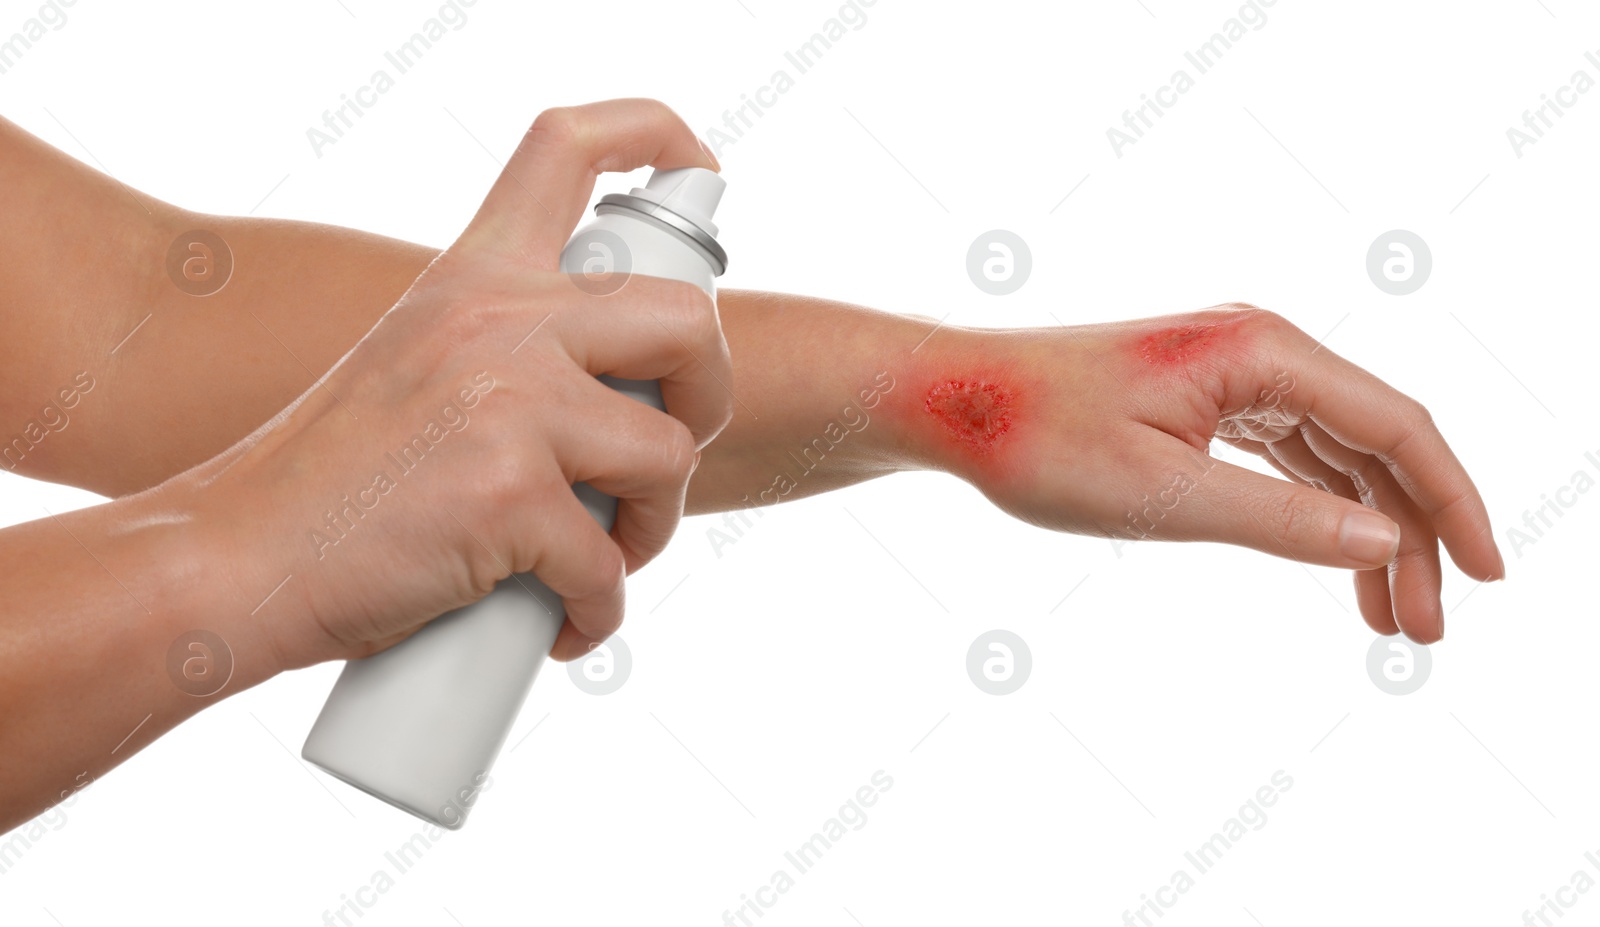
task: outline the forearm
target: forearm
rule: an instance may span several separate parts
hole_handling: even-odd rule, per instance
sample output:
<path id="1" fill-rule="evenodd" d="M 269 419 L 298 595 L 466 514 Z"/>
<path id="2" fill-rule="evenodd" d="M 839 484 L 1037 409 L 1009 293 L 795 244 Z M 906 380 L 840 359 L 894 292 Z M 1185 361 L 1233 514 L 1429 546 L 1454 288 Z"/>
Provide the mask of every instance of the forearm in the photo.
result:
<path id="1" fill-rule="evenodd" d="M 1016 382 L 1013 373 L 999 368 L 999 352 L 984 350 L 977 342 L 1005 336 L 939 325 L 933 319 L 895 314 L 819 298 L 749 291 L 724 291 L 718 302 L 734 363 L 736 404 L 733 421 L 707 450 L 691 482 L 687 511 L 693 514 L 775 503 L 820 493 L 904 469 L 942 469 L 965 476 L 1006 466 L 1008 461 L 985 441 L 970 441 L 948 414 L 963 398 L 945 396 L 940 389 L 951 382 L 972 387 Z"/>
<path id="2" fill-rule="evenodd" d="M 15 472 L 119 496 L 155 485 L 221 452 L 276 414 L 340 359 L 379 319 L 438 254 L 437 248 L 342 228 L 301 222 L 191 214 L 124 186 L 0 120 L 6 187 L 18 192 L 10 222 L 0 227 L 0 248 L 20 258 L 0 263 L 0 292 L 12 336 L 0 349 L 0 464 Z M 972 335 L 934 322 L 805 297 L 727 289 L 718 302 L 734 362 L 735 420 L 706 450 L 690 487 L 688 511 L 703 512 L 798 498 L 900 469 L 961 463 L 962 445 L 940 440 L 941 429 L 923 407 L 930 377 L 971 375 L 976 353 L 960 347 Z M 200 297 L 180 287 L 167 263 L 174 242 L 197 229 L 224 241 L 233 269 L 221 288 Z"/>
<path id="3" fill-rule="evenodd" d="M 0 723 L 0 832 L 6 831 L 81 789 L 190 715 L 275 673 L 276 660 L 256 637 L 262 614 L 250 615 L 259 602 L 243 601 L 220 580 L 216 551 L 199 540 L 206 532 L 174 492 L 135 495 L 83 510 L 51 516 L 0 531 L 0 557 L 8 565 L 0 587 Z M 224 648 L 188 648 L 181 634 L 201 629 L 226 643 Z"/>
<path id="4" fill-rule="evenodd" d="M 0 118 L 0 187 L 7 191 L 6 214 L 0 228 L 0 309 L 7 337 L 0 340 L 0 466 L 20 474 L 75 485 L 113 496 L 144 489 L 218 453 L 277 413 L 335 363 L 400 296 L 438 250 L 337 227 L 276 220 L 215 217 L 186 212 L 108 178 Z M 181 290 L 167 264 L 175 240 L 195 229 L 218 235 L 232 254 L 233 272 L 220 289 L 202 296 Z"/>
<path id="5" fill-rule="evenodd" d="M 22 474 L 75 485 L 113 496 L 140 491 L 211 458 L 276 414 L 333 365 L 374 325 L 437 254 L 437 249 L 353 230 L 288 221 L 190 214 L 128 189 L 9 127 L 5 143 L 30 172 L 50 182 L 21 188 L 54 190 L 20 205 L 31 221 L 8 227 L 6 247 L 27 256 L 0 269 L 12 329 L 0 406 L 8 421 L 1 435 L 4 467 Z M 925 370 L 958 333 L 947 326 L 922 345 L 934 323 L 811 298 L 729 289 L 719 299 L 724 331 L 734 354 L 735 419 L 706 452 L 690 488 L 689 511 L 702 512 L 795 498 L 908 467 L 926 466 L 931 458 L 896 411 L 914 403 L 904 377 Z M 221 290 L 195 297 L 170 279 L 166 256 L 173 241 L 194 228 L 214 233 L 226 244 L 234 267 Z M 20 228 L 35 224 L 48 230 L 43 237 L 22 238 Z M 52 255 L 75 269 L 63 274 Z"/>

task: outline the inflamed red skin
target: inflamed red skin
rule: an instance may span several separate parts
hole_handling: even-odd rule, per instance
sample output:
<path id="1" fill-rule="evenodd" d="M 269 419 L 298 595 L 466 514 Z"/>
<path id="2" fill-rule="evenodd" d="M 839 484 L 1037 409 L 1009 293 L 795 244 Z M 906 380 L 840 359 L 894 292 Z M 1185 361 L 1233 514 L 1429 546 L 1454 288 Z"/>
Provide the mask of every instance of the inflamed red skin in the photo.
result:
<path id="1" fill-rule="evenodd" d="M 1127 332 L 1117 348 L 1123 362 L 1116 367 L 1127 380 L 1119 385 L 1130 388 L 1135 395 L 1142 395 L 1139 406 L 1145 423 L 1182 439 L 1204 453 L 1217 433 L 1219 410 L 1224 415 L 1247 408 L 1259 395 L 1258 366 L 1264 361 L 1251 326 L 1252 314 L 1237 310 L 1209 310 L 1182 320 L 1169 319 L 1154 329 L 1146 322 Z M 1175 390 L 1191 401 L 1174 404 L 1168 400 Z M 1145 394 L 1152 389 L 1167 396 L 1166 400 Z"/>
<path id="2" fill-rule="evenodd" d="M 926 463 L 988 488 L 1027 480 L 1040 463 L 1036 458 L 1050 446 L 1047 424 L 1037 420 L 1041 401 L 1049 402 L 1050 384 L 1039 381 L 1035 372 L 1011 366 L 973 363 L 964 356 L 945 357 L 941 363 L 926 364 L 904 380 L 906 389 L 896 400 L 892 414 L 904 422 Z"/>
<path id="3" fill-rule="evenodd" d="M 793 484 L 798 496 L 901 471 L 938 471 L 962 478 L 1004 512 L 1042 529 L 1113 539 L 1117 557 L 1133 539 L 1224 542 L 1285 558 L 1353 570 L 1360 612 L 1374 631 L 1431 643 L 1442 634 L 1438 537 L 1467 576 L 1489 579 L 1505 575 L 1480 497 L 1421 407 L 1275 314 L 1238 303 L 1175 316 L 1040 328 L 969 329 L 925 319 L 893 322 L 884 340 L 860 339 L 832 320 L 817 326 L 808 363 L 770 391 L 758 425 L 781 447 L 818 431 L 814 402 L 800 401 L 812 377 L 823 377 L 829 393 L 854 404 L 831 428 L 825 464 Z M 1405 447 L 1392 463 L 1342 443 L 1341 438 L 1377 448 Z M 1233 464 L 1221 442 L 1259 457 L 1265 466 Z M 769 364 L 795 350 L 786 343 L 758 355 Z M 1362 477 L 1369 489 L 1358 492 L 1352 474 Z M 1328 429 L 1308 417 L 1313 406 Z"/>
<path id="4" fill-rule="evenodd" d="M 935 384 L 927 390 L 923 400 L 924 409 L 942 426 L 947 435 L 977 454 L 986 456 L 1010 431 L 1013 424 L 1013 391 L 1006 386 L 978 379 L 953 378 Z"/>
<path id="5" fill-rule="evenodd" d="M 1227 337 L 1227 325 L 1221 322 L 1201 322 L 1166 328 L 1143 337 L 1136 342 L 1134 353 L 1148 364 L 1160 367 L 1174 367 L 1181 366 L 1207 353 L 1212 348 Z"/>

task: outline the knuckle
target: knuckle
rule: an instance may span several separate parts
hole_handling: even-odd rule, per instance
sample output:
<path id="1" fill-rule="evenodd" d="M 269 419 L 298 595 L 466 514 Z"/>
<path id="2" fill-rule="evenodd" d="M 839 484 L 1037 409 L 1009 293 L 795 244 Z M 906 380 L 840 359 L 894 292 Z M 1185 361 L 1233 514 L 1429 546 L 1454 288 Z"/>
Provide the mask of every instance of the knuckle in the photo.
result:
<path id="1" fill-rule="evenodd" d="M 1219 308 L 1226 310 L 1228 323 L 1243 335 L 1246 341 L 1257 348 L 1270 352 L 1274 349 L 1292 345 L 1309 344 L 1313 339 L 1292 322 L 1277 312 L 1244 302 L 1230 302 Z"/>
<path id="2" fill-rule="evenodd" d="M 712 435 L 720 434 L 732 421 L 735 412 L 733 395 L 722 390 L 716 398 L 715 418 L 712 423 L 713 427 Z"/>
<path id="3" fill-rule="evenodd" d="M 537 553 L 530 570 L 544 581 L 557 557 L 566 562 L 568 568 L 561 571 L 565 579 L 559 583 L 563 597 L 571 599 L 603 599 L 617 591 L 625 579 L 625 559 L 621 550 L 609 536 L 597 530 L 591 535 L 592 542 L 580 545 L 581 555 L 573 560 L 570 545 L 547 533 L 537 539 Z"/>
<path id="4" fill-rule="evenodd" d="M 625 558 L 621 549 L 608 535 L 601 533 L 592 558 L 592 579 L 596 592 L 609 592 L 622 584 L 625 577 Z"/>
<path id="5" fill-rule="evenodd" d="M 1336 469 L 1349 478 L 1358 492 L 1370 492 L 1377 484 L 1386 469 L 1381 461 L 1369 455 L 1347 454 L 1331 464 Z"/>
<path id="6" fill-rule="evenodd" d="M 720 320 L 714 301 L 700 291 L 699 298 L 695 301 L 691 323 L 691 333 L 699 344 L 709 352 L 726 352 Z"/>
<path id="7" fill-rule="evenodd" d="M 678 329 L 699 339 L 707 331 L 716 328 L 715 304 L 709 295 L 694 284 L 675 280 L 663 280 L 656 297 L 663 311 L 669 314 Z"/>
<path id="8" fill-rule="evenodd" d="M 485 501 L 491 513 L 522 510 L 531 495 L 536 494 L 542 487 L 535 485 L 528 475 L 526 447 L 508 438 L 495 434 L 490 437 L 480 439 L 474 449 L 476 461 L 473 468 L 474 487 Z M 490 433 L 502 430 L 490 429 Z"/>
<path id="9" fill-rule="evenodd" d="M 1416 437 L 1430 430 L 1435 425 L 1430 411 L 1422 402 L 1400 393 L 1399 397 L 1401 425 L 1397 436 L 1391 445 L 1375 456 L 1386 465 L 1397 460 Z"/>
<path id="10" fill-rule="evenodd" d="M 679 114 L 663 101 L 650 97 L 633 97 L 618 102 L 623 103 L 632 108 L 649 126 L 667 126 L 688 128 Z"/>
<path id="11" fill-rule="evenodd" d="M 695 467 L 696 446 L 692 431 L 678 419 L 668 417 L 666 426 L 658 443 L 663 471 L 674 484 L 679 485 L 687 482 Z"/>
<path id="12" fill-rule="evenodd" d="M 604 542 L 597 545 L 588 561 L 581 582 L 579 596 L 599 598 L 609 596 L 619 591 L 625 580 L 626 570 L 625 557 L 620 547 L 607 536 L 602 535 Z M 620 621 L 621 615 L 616 615 L 615 620 Z"/>
<path id="13" fill-rule="evenodd" d="M 1290 545 L 1291 550 L 1295 549 L 1306 524 L 1306 502 L 1297 494 L 1291 494 L 1280 500 L 1273 515 L 1275 530 L 1278 536 Z"/>
<path id="14" fill-rule="evenodd" d="M 1229 310 L 1237 317 L 1241 325 L 1265 331 L 1279 331 L 1293 327 L 1282 315 L 1246 302 L 1235 302 L 1228 304 Z"/>
<path id="15" fill-rule="evenodd" d="M 636 97 L 634 102 L 647 108 L 651 111 L 651 115 L 659 117 L 676 117 L 676 113 L 664 102 L 659 99 L 651 97 Z"/>
<path id="16" fill-rule="evenodd" d="M 1427 406 L 1420 401 L 1406 395 L 1404 399 L 1405 414 L 1413 424 L 1412 431 L 1419 431 L 1433 424 L 1433 417 Z"/>
<path id="17" fill-rule="evenodd" d="M 582 139 L 584 131 L 584 117 L 576 107 L 554 107 L 543 111 L 535 118 L 526 135 L 529 141 L 560 146 L 572 145 Z"/>

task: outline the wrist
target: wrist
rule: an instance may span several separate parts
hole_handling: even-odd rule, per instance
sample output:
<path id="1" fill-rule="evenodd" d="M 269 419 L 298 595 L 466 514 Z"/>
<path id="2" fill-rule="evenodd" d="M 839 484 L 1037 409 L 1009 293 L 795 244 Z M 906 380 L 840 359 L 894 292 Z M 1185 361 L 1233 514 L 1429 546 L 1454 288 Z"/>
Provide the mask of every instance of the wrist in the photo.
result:
<path id="1" fill-rule="evenodd" d="M 165 486 L 109 502 L 105 508 L 114 520 L 108 531 L 112 542 L 99 559 L 147 612 L 138 647 L 142 652 L 163 654 L 173 683 L 190 695 L 213 701 L 254 686 L 278 674 L 284 668 L 263 613 L 236 587 L 232 547 L 223 544 L 212 522 L 187 488 Z"/>
<path id="2" fill-rule="evenodd" d="M 1035 377 L 1019 360 L 1017 333 L 945 326 L 934 331 L 911 355 L 900 371 L 892 397 L 886 402 L 885 417 L 891 421 L 892 448 L 888 451 L 904 468 L 944 471 L 981 487 L 1028 467 L 1027 438 L 1038 415 Z"/>
<path id="3" fill-rule="evenodd" d="M 808 297 L 728 289 L 719 295 L 719 310 L 735 363 L 733 388 L 741 406 L 729 427 L 709 445 L 691 483 L 686 512 L 693 514 L 770 504 L 828 491 L 898 471 L 937 469 L 985 486 L 1028 465 L 1022 434 L 1042 431 L 1024 427 L 1043 413 L 1033 411 L 1047 393 L 1029 370 L 1057 371 L 1061 364 L 1047 355 L 1040 364 L 1028 361 L 1028 333 L 959 328 L 922 316 L 901 315 Z M 1009 402 L 1003 411 L 1016 430 L 991 441 L 963 441 L 955 429 L 963 405 L 981 404 L 985 396 Z M 936 389 L 953 381 L 970 384 L 979 394 L 964 398 L 960 385 L 940 394 Z M 1000 393 L 983 393 L 984 384 L 1005 389 Z"/>

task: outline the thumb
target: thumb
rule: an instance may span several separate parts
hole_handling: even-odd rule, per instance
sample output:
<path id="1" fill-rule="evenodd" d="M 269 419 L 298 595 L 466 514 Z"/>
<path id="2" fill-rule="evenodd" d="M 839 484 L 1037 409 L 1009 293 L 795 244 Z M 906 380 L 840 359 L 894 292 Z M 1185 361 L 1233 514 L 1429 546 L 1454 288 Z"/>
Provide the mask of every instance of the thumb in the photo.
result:
<path id="1" fill-rule="evenodd" d="M 1358 570 L 1381 568 L 1396 557 L 1400 537 L 1398 524 L 1375 510 L 1346 498 L 1226 463 L 1186 445 L 1162 454 L 1167 475 L 1154 491 L 1145 490 L 1122 532 L 1158 540 L 1207 541 L 1231 544 L 1306 563 Z"/>
<path id="2" fill-rule="evenodd" d="M 456 246 L 489 249 L 512 258 L 532 262 L 540 269 L 556 270 L 560 251 L 584 214 L 598 174 L 609 171 L 626 172 L 648 165 L 660 168 L 691 167 L 718 169 L 716 161 L 675 111 L 658 101 L 636 98 L 549 109 L 537 116 Z"/>

